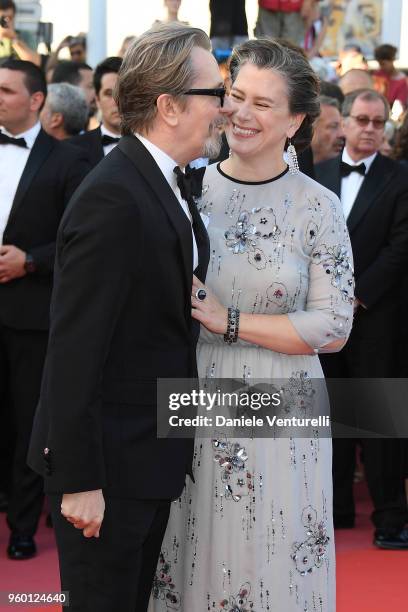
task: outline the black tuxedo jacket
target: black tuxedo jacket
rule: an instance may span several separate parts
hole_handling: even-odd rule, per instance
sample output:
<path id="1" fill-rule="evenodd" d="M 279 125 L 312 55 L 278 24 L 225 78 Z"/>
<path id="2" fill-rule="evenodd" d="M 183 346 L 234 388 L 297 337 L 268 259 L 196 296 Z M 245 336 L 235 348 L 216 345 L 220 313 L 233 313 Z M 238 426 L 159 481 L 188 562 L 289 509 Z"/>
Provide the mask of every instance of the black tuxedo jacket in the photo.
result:
<path id="1" fill-rule="evenodd" d="M 110 495 L 148 499 L 176 498 L 181 493 L 192 456 L 192 440 L 158 440 L 156 436 L 156 378 L 185 378 L 197 376 L 195 354 L 198 326 L 193 325 L 191 316 L 192 256 L 191 225 L 174 194 L 153 158 L 137 138 L 128 135 L 87 177 L 70 202 L 59 229 L 49 345 L 40 401 L 35 420 L 29 456 L 30 466 L 44 475 L 46 490 L 52 492 L 75 492 L 102 488 Z M 199 214 L 195 211 L 195 227 L 200 263 L 195 273 L 204 281 L 209 259 L 209 240 Z"/>
<path id="2" fill-rule="evenodd" d="M 74 137 L 68 140 L 74 145 L 77 146 L 86 151 L 87 155 L 92 167 L 95 167 L 104 157 L 104 150 L 102 144 L 102 137 L 101 128 L 99 127 Z"/>
<path id="3" fill-rule="evenodd" d="M 392 364 L 392 356 L 396 354 L 396 346 L 398 334 L 398 312 L 400 305 L 399 295 L 401 282 L 405 275 L 408 261 L 408 175 L 398 163 L 378 153 L 361 186 L 347 221 L 353 252 L 356 284 L 355 295 L 367 307 L 358 309 L 350 340 L 344 350 L 360 350 L 363 346 L 359 359 L 379 359 L 384 363 L 388 360 Z M 316 165 L 316 180 L 340 196 L 341 184 L 340 166 L 341 156 Z M 382 365 L 379 366 L 378 375 L 395 375 L 395 371 L 381 374 Z"/>
<path id="4" fill-rule="evenodd" d="M 49 325 L 49 314 L 57 230 L 65 207 L 73 193 L 88 172 L 90 167 L 85 154 L 77 148 L 54 139 L 41 130 L 34 144 L 19 183 L 3 238 L 3 243 L 15 246 L 33 255 L 37 266 L 36 272 L 0 285 L 0 324 L 16 329 L 47 330 Z"/>

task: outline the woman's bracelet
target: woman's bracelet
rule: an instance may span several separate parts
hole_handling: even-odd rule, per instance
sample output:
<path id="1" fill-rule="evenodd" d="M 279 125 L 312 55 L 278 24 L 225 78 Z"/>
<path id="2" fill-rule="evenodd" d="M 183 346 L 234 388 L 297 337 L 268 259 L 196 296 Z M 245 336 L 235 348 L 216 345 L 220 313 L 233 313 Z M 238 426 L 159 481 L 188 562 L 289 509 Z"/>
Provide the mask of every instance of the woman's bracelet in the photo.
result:
<path id="1" fill-rule="evenodd" d="M 239 322 L 240 312 L 238 308 L 229 307 L 228 310 L 227 331 L 224 335 L 224 341 L 230 345 L 237 342 L 239 330 Z"/>

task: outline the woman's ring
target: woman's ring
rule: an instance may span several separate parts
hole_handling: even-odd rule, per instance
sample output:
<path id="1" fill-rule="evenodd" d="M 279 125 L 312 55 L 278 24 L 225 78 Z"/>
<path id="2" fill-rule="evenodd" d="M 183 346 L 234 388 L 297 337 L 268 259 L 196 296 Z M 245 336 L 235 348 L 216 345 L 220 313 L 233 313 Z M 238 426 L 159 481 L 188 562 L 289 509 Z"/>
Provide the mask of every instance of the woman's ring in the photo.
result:
<path id="1" fill-rule="evenodd" d="M 205 300 L 205 299 L 207 295 L 206 291 L 203 289 L 198 289 L 195 294 L 195 296 L 198 300 L 202 301 Z"/>

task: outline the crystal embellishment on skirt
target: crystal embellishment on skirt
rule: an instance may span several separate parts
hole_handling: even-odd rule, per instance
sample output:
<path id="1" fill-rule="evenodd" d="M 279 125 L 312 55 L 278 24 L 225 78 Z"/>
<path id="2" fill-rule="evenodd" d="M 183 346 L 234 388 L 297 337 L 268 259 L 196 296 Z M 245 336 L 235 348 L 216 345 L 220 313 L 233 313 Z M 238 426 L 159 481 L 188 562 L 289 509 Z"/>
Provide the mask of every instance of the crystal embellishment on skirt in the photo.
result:
<path id="1" fill-rule="evenodd" d="M 171 564 L 165 559 L 165 550 L 160 553 L 158 566 L 153 580 L 152 593 L 153 598 L 164 602 L 168 610 L 181 610 L 181 596 L 175 589 L 175 584 L 174 584 L 170 573 L 171 569 Z"/>
<path id="2" fill-rule="evenodd" d="M 219 606 L 219 610 L 223 612 L 255 612 L 254 605 L 252 601 L 250 600 L 251 586 L 249 582 L 245 582 L 241 587 L 239 593 L 235 596 L 230 596 L 229 599 L 224 599 L 220 602 Z"/>
<path id="3" fill-rule="evenodd" d="M 299 574 L 305 576 L 310 574 L 321 567 L 326 557 L 327 547 L 330 539 L 327 534 L 324 521 L 317 522 L 317 511 L 311 506 L 307 506 L 302 513 L 302 523 L 306 530 L 306 538 L 301 542 L 295 542 L 292 547 L 293 552 L 291 557 Z"/>
<path id="4" fill-rule="evenodd" d="M 225 499 L 231 499 L 236 502 L 240 501 L 243 495 L 243 488 L 246 482 L 248 491 L 252 489 L 251 475 L 246 471 L 246 462 L 248 459 L 248 455 L 244 447 L 237 442 L 228 442 L 222 439 L 214 439 L 212 442 L 213 448 L 215 452 L 214 457 L 214 461 L 222 468 L 221 477 L 221 481 L 223 484 Z M 234 474 L 238 475 L 235 482 Z"/>

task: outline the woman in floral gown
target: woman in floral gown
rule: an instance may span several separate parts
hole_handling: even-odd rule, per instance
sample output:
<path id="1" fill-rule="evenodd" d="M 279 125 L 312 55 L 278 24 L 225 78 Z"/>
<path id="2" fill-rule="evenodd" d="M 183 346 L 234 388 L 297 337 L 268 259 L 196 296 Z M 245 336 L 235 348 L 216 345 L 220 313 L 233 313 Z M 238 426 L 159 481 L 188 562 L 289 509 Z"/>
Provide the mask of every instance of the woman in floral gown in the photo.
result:
<path id="1" fill-rule="evenodd" d="M 352 250 L 338 197 L 298 171 L 292 154 L 289 169 L 283 155 L 287 142 L 299 148 L 310 143 L 313 121 L 318 114 L 318 81 L 302 55 L 271 40 L 251 40 L 235 49 L 232 62 L 233 83 L 231 94 L 233 112 L 226 132 L 232 155 L 227 160 L 206 170 L 200 209 L 208 218 L 211 258 L 205 287 L 195 278 L 192 298 L 193 316 L 203 324 L 198 351 L 199 374 L 204 379 L 285 379 L 285 389 L 307 416 L 313 404 L 314 382 L 323 376 L 317 353 L 341 350 L 351 330 L 353 310 Z M 150 607 L 151 612 L 178 610 L 185 612 L 335 612 L 335 561 L 332 517 L 331 440 L 315 431 L 309 437 L 197 439 L 194 458 L 195 484 L 189 482 L 182 497 L 174 502 L 157 570 Z M 223 339 L 227 329 L 228 308 L 240 309 L 238 340 L 229 344 Z M 205 288 L 208 297 L 201 301 L 194 296 L 199 288 Z"/>

